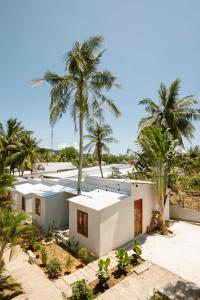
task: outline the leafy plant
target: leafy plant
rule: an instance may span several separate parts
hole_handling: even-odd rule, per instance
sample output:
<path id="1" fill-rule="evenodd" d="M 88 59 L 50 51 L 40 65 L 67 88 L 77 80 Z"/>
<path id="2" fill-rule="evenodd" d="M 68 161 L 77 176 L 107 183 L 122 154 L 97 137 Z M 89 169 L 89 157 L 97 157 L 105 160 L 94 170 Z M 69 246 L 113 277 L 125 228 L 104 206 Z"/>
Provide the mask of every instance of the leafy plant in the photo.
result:
<path id="1" fill-rule="evenodd" d="M 94 256 L 87 248 L 80 248 L 78 252 L 78 258 L 85 264 L 86 264 L 93 260 Z"/>
<path id="2" fill-rule="evenodd" d="M 118 260 L 118 265 L 117 263 L 118 271 L 121 272 L 126 272 L 128 266 L 130 262 L 127 251 L 124 250 L 124 249 L 120 249 L 116 251 L 116 257 Z"/>
<path id="3" fill-rule="evenodd" d="M 35 243 L 34 241 L 33 247 L 33 251 L 40 251 L 42 247 L 40 243 L 41 242 L 36 241 Z"/>
<path id="4" fill-rule="evenodd" d="M 67 255 L 66 260 L 66 265 L 65 266 L 68 272 L 70 272 L 73 265 L 73 260 L 71 256 L 69 255 Z"/>
<path id="5" fill-rule="evenodd" d="M 60 261 L 56 258 L 55 258 L 51 260 L 47 263 L 47 267 L 46 267 L 49 278 L 53 279 L 54 278 L 58 278 L 59 274 L 60 276 L 61 269 L 61 265 Z"/>
<path id="6" fill-rule="evenodd" d="M 94 299 L 93 290 L 87 287 L 85 279 L 81 279 L 81 280 L 75 282 L 71 285 L 73 296 L 72 294 L 72 299 L 75 300 L 85 300 Z"/>
<path id="7" fill-rule="evenodd" d="M 136 262 L 137 264 L 138 259 L 142 258 L 141 257 L 142 252 L 142 248 L 137 240 L 134 240 L 133 245 L 133 252 L 134 252 L 133 256 L 134 262 Z"/>
<path id="8" fill-rule="evenodd" d="M 42 246 L 41 253 L 41 258 L 43 266 L 46 266 L 48 257 L 46 249 L 43 247 Z"/>
<path id="9" fill-rule="evenodd" d="M 67 247 L 72 251 L 72 252 L 77 253 L 78 249 L 79 241 L 75 240 L 74 235 L 72 239 L 73 240 L 68 241 Z"/>
<path id="10" fill-rule="evenodd" d="M 105 290 L 107 287 L 107 282 L 109 278 L 108 269 L 108 268 L 110 264 L 110 258 L 105 259 L 107 260 L 100 259 L 98 262 L 98 265 L 99 269 L 97 273 L 97 276 L 99 280 L 99 284 L 102 289 Z"/>
<path id="11" fill-rule="evenodd" d="M 49 222 L 48 228 L 46 233 L 45 236 L 45 242 L 50 242 L 52 240 L 53 236 L 54 223 L 54 219 L 53 221 Z"/>

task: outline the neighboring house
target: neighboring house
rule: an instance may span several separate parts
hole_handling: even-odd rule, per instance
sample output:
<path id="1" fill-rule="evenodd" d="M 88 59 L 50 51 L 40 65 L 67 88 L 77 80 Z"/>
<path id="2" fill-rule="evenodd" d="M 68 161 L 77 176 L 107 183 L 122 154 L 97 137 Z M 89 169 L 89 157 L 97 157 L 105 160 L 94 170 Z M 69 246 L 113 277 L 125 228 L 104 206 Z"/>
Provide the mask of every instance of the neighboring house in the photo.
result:
<path id="1" fill-rule="evenodd" d="M 153 184 L 151 183 L 139 181 L 128 181 L 121 183 L 121 188 L 119 191 L 119 181 L 102 179 L 102 182 L 98 177 L 98 184 L 105 187 L 105 181 L 107 181 L 107 191 L 105 190 L 98 189 L 73 198 L 69 200 L 69 233 L 70 239 L 74 238 L 79 241 L 79 246 L 88 248 L 98 257 L 100 257 L 132 240 L 137 236 L 146 232 L 151 220 L 152 212 L 157 207 L 155 191 Z M 169 219 L 169 206 L 167 202 L 165 210 L 165 215 L 166 219 Z M 113 190 L 116 189 L 116 192 L 109 191 L 109 188 Z"/>
<path id="2" fill-rule="evenodd" d="M 57 172 L 61 172 L 71 170 L 78 169 L 70 162 L 49 162 L 47 163 L 36 163 L 36 166 L 37 172 L 42 173 L 46 173 L 53 172 L 53 173 Z"/>
<path id="3" fill-rule="evenodd" d="M 54 227 L 57 228 L 68 227 L 69 223 L 69 207 L 67 199 L 72 197 L 76 194 L 74 190 L 68 188 L 61 185 L 57 185 L 49 186 L 41 183 L 37 184 L 24 183 L 16 186 L 13 194 L 16 204 L 18 210 L 27 212 L 32 214 L 32 222 L 37 224 L 45 230 L 47 229 L 50 222 L 54 220 Z"/>

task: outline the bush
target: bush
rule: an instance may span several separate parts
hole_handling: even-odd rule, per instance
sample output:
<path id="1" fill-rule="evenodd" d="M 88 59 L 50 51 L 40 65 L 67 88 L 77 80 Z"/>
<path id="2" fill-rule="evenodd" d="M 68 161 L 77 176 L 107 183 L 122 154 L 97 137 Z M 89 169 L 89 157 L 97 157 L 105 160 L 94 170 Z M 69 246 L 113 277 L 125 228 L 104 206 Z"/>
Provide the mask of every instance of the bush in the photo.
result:
<path id="1" fill-rule="evenodd" d="M 35 243 L 34 241 L 33 247 L 33 251 L 37 251 L 36 252 L 41 250 L 42 246 L 41 246 L 40 242 L 36 241 Z"/>
<path id="2" fill-rule="evenodd" d="M 108 268 L 110 264 L 110 258 L 105 259 L 107 260 L 100 259 L 98 262 L 98 265 L 99 269 L 97 273 L 97 276 L 99 280 L 99 284 L 102 290 L 104 290 L 108 287 L 107 284 L 108 278 L 109 280 Z"/>
<path id="3" fill-rule="evenodd" d="M 116 257 L 118 260 L 118 262 L 117 267 L 119 272 L 126 272 L 128 266 L 130 262 L 130 260 L 129 260 L 127 251 L 124 250 L 124 249 L 120 249 L 116 251 Z"/>
<path id="4" fill-rule="evenodd" d="M 138 260 L 139 258 L 140 260 L 142 252 L 142 248 L 136 239 L 135 241 L 134 239 L 133 245 L 133 249 L 134 253 L 133 256 L 134 262 L 137 262 Z"/>
<path id="5" fill-rule="evenodd" d="M 81 248 L 78 252 L 78 258 L 85 264 L 86 264 L 93 260 L 94 256 L 89 250 L 85 248 Z"/>
<path id="6" fill-rule="evenodd" d="M 87 287 L 85 279 L 83 279 L 78 281 L 77 281 L 71 285 L 73 296 L 72 294 L 72 299 L 77 300 L 85 300 L 94 299 L 93 290 Z"/>
<path id="7" fill-rule="evenodd" d="M 60 261 L 56 258 L 55 258 L 51 260 L 50 260 L 47 265 L 47 267 L 46 267 L 49 278 L 53 279 L 54 278 L 58 278 L 59 274 L 60 276 L 61 269 L 61 265 Z"/>
<path id="8" fill-rule="evenodd" d="M 43 247 L 42 246 L 41 253 L 41 258 L 43 266 L 46 266 L 48 257 L 46 249 Z"/>
<path id="9" fill-rule="evenodd" d="M 54 222 L 54 220 L 50 222 L 49 223 L 48 228 L 46 233 L 45 236 L 45 242 L 47 243 L 51 241 L 53 237 Z"/>
<path id="10" fill-rule="evenodd" d="M 73 260 L 71 256 L 69 255 L 67 255 L 66 260 L 66 265 L 65 266 L 68 272 L 70 272 L 73 265 Z"/>

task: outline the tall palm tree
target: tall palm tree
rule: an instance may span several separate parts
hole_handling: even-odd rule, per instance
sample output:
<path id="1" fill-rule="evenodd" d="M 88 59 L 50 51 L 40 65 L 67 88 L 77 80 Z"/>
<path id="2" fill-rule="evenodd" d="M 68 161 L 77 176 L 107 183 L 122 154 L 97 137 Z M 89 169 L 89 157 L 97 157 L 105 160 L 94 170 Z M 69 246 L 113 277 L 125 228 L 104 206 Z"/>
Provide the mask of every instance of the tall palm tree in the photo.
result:
<path id="1" fill-rule="evenodd" d="M 81 194 L 82 167 L 83 163 L 83 132 L 84 122 L 94 111 L 99 110 L 102 105 L 106 104 L 115 116 L 119 116 L 121 114 L 113 101 L 103 94 L 104 90 L 110 90 L 113 86 L 118 87 L 120 86 L 115 83 L 116 79 L 109 70 L 99 71 L 98 67 L 101 61 L 102 56 L 105 50 L 98 52 L 101 46 L 103 41 L 101 36 L 94 36 L 82 43 L 76 42 L 70 51 L 65 54 L 65 69 L 68 73 L 63 76 L 47 71 L 42 79 L 33 79 L 33 84 L 44 82 L 48 82 L 52 87 L 50 94 L 50 123 L 53 125 L 69 108 L 75 124 L 75 129 L 77 129 L 77 118 L 79 123 L 79 165 L 78 178 L 77 193 Z"/>
<path id="2" fill-rule="evenodd" d="M 145 106 L 145 110 L 148 114 L 147 117 L 142 118 L 139 124 L 140 130 L 147 126 L 153 125 L 157 125 L 164 129 L 169 129 L 170 132 L 175 140 L 179 140 L 180 144 L 183 144 L 182 137 L 189 139 L 193 137 L 194 126 L 191 121 L 200 119 L 200 109 L 193 108 L 193 105 L 198 103 L 192 94 L 181 99 L 179 99 L 179 95 L 181 80 L 177 79 L 170 85 L 169 90 L 162 82 L 158 91 L 159 97 L 159 102 L 157 103 L 150 99 L 149 98 L 139 101 L 139 104 Z"/>
<path id="3" fill-rule="evenodd" d="M 96 157 L 97 157 L 100 170 L 101 174 L 102 179 L 103 177 L 102 164 L 102 156 L 103 152 L 109 152 L 109 148 L 108 148 L 107 144 L 115 143 L 118 141 L 112 137 L 112 130 L 110 126 L 101 122 L 99 122 L 95 121 L 88 126 L 88 134 L 83 137 L 89 140 L 89 142 L 83 148 L 89 152 L 93 150 Z"/>
<path id="4" fill-rule="evenodd" d="M 145 157 L 148 161 L 149 165 L 155 185 L 157 196 L 158 205 L 161 216 L 161 223 L 164 227 L 164 207 L 166 200 L 167 194 L 166 194 L 168 182 L 168 177 L 170 172 L 172 157 L 173 157 L 175 148 L 177 144 L 172 138 L 171 134 L 167 131 L 163 131 L 161 128 L 154 125 L 155 126 L 146 127 L 141 131 L 139 136 L 137 142 L 141 148 L 143 157 Z"/>
<path id="5" fill-rule="evenodd" d="M 11 175 L 6 173 L 2 173 L 1 175 L 0 173 L 0 210 L 3 206 L 4 208 L 6 204 L 10 204 L 12 202 L 11 200 L 10 193 L 9 195 L 10 190 L 13 185 L 15 180 L 14 176 Z"/>

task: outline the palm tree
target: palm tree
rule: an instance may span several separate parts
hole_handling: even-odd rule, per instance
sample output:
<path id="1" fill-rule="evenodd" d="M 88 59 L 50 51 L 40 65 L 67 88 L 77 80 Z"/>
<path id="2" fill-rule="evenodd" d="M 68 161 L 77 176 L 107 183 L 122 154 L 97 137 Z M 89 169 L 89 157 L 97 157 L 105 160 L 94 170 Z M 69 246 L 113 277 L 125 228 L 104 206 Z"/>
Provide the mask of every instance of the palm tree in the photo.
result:
<path id="1" fill-rule="evenodd" d="M 160 88 L 158 92 L 159 96 L 159 102 L 158 104 L 149 98 L 139 101 L 139 104 L 145 106 L 145 111 L 147 112 L 148 116 L 141 119 L 139 126 L 141 130 L 145 127 L 152 125 L 157 125 L 164 129 L 169 129 L 169 131 L 172 135 L 175 140 L 179 140 L 180 144 L 183 144 L 182 137 L 189 139 L 191 139 L 193 136 L 194 127 L 192 123 L 193 120 L 200 120 L 200 109 L 193 108 L 193 105 L 198 103 L 192 94 L 181 99 L 179 99 L 179 93 L 181 81 L 177 78 L 170 86 L 168 90 L 165 85 L 161 82 Z"/>
<path id="2" fill-rule="evenodd" d="M 34 138 L 31 131 L 24 131 L 21 137 L 20 142 L 18 145 L 18 149 L 17 150 L 10 158 L 11 164 L 12 162 L 17 166 L 19 173 L 19 175 L 23 176 L 24 171 L 27 170 L 33 171 L 35 167 L 36 161 L 37 163 L 40 159 L 40 155 L 38 145 L 39 142 Z"/>
<path id="3" fill-rule="evenodd" d="M 11 175 L 6 173 L 2 173 L 1 175 L 0 173 L 0 210 L 3 206 L 4 208 L 6 204 L 10 204 L 12 202 L 11 200 L 10 193 L 9 193 L 11 188 L 13 185 L 15 180 L 14 176 Z"/>
<path id="4" fill-rule="evenodd" d="M 5 170 L 6 166 L 8 166 L 8 160 L 12 154 L 16 151 L 20 141 L 24 128 L 21 124 L 21 122 L 18 122 L 17 119 L 9 119 L 6 124 L 5 130 L 3 126 L 0 122 L 0 172 L 6 171 Z"/>
<path id="5" fill-rule="evenodd" d="M 79 165 L 78 178 L 77 193 L 81 194 L 82 167 L 83 163 L 83 132 L 84 122 L 94 111 L 99 110 L 103 104 L 106 104 L 115 116 L 119 116 L 121 114 L 113 101 L 103 94 L 104 89 L 108 91 L 114 86 L 119 87 L 116 83 L 116 79 L 109 70 L 99 71 L 98 67 L 101 61 L 102 56 L 105 50 L 98 52 L 102 44 L 102 36 L 94 36 L 82 43 L 76 42 L 70 51 L 65 54 L 65 69 L 68 73 L 63 76 L 47 71 L 42 79 L 34 79 L 32 84 L 40 83 L 45 81 L 49 83 L 52 87 L 50 94 L 50 122 L 52 126 L 69 108 L 75 124 L 75 131 L 77 128 L 77 118 L 79 122 Z"/>
<path id="6" fill-rule="evenodd" d="M 24 225 L 24 222 L 28 219 L 27 215 L 21 212 L 16 212 L 9 210 L 3 209 L 5 210 L 0 210 L 0 265 L 2 264 L 4 251 L 8 249 L 11 249 L 11 253 L 10 258 L 12 255 L 14 245 L 15 246 L 21 242 L 23 238 L 24 237 L 28 238 L 29 236 L 37 231 L 37 228 L 32 225 Z"/>
<path id="7" fill-rule="evenodd" d="M 96 121 L 91 123 L 88 127 L 88 134 L 83 137 L 89 140 L 88 144 L 85 145 L 84 149 L 89 151 L 87 152 L 89 152 L 93 150 L 98 160 L 99 168 L 100 168 L 101 176 L 103 179 L 102 162 L 102 156 L 103 152 L 109 152 L 109 148 L 108 148 L 107 144 L 115 143 L 118 141 L 112 137 L 112 130 L 110 126 L 106 124 L 99 122 Z"/>
<path id="8" fill-rule="evenodd" d="M 167 196 L 168 177 L 170 172 L 172 158 L 174 154 L 174 150 L 177 144 L 172 138 L 171 134 L 167 131 L 163 132 L 161 128 L 154 125 L 150 126 L 151 127 L 146 127 L 141 131 L 139 136 L 137 142 L 141 148 L 143 157 L 145 157 L 148 161 L 149 165 L 155 185 L 157 196 L 158 205 L 161 216 L 161 223 L 164 227 L 164 206 L 166 202 Z"/>

